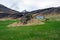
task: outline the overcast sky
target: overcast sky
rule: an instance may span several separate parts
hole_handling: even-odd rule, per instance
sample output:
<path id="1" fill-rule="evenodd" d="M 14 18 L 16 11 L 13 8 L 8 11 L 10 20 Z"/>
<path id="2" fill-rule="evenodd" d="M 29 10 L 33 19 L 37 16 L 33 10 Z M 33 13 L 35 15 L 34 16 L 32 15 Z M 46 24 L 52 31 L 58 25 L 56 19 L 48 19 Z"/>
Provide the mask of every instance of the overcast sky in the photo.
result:
<path id="1" fill-rule="evenodd" d="M 0 4 L 2 4 L 10 8 L 18 11 L 22 11 L 25 10 L 30 11 L 34 10 L 47 8 L 52 7 L 56 7 L 60 6 L 60 0 L 0 0 Z"/>

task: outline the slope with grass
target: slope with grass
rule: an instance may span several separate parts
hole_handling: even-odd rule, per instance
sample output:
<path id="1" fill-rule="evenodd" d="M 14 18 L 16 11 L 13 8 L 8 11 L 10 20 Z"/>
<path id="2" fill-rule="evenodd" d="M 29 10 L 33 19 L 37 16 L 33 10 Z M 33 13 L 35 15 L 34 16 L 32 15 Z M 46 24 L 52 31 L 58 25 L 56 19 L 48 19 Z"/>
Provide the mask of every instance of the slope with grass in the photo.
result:
<path id="1" fill-rule="evenodd" d="M 13 27 L 14 28 L 8 27 L 6 26 L 12 23 L 17 21 L 7 20 L 9 21 L 0 21 L 0 40 L 60 40 L 60 21 L 53 21 L 45 22 L 45 24 L 41 25 L 37 25 L 27 26 Z"/>

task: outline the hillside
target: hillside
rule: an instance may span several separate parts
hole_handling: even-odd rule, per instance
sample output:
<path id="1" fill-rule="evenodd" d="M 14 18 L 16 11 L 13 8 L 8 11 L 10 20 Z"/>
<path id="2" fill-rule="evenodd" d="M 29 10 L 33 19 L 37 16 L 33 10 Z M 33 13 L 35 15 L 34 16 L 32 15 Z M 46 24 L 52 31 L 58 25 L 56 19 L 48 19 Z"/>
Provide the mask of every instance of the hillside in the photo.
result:
<path id="1" fill-rule="evenodd" d="M 30 12 L 35 14 L 36 13 L 44 15 L 44 14 L 48 14 L 55 13 L 60 14 L 60 7 L 52 7 L 50 8 L 42 9 L 31 11 L 33 12 Z"/>
<path id="2" fill-rule="evenodd" d="M 7 18 L 5 17 L 10 18 L 8 17 L 15 18 L 19 18 L 23 16 L 24 12 L 19 12 L 15 10 L 9 9 L 11 8 L 5 7 L 5 6 L 0 4 L 0 18 Z M 28 12 L 28 11 L 24 13 L 31 13 L 33 16 L 33 14 L 40 15 L 44 15 L 42 16 L 47 15 L 45 16 L 52 14 L 52 15 L 57 14 L 59 15 L 60 13 L 60 7 L 53 7 L 49 8 L 41 9 L 30 11 L 32 12 Z"/>
<path id="3" fill-rule="evenodd" d="M 0 12 L 5 13 L 11 13 L 9 14 L 19 13 L 19 12 L 11 9 L 1 4 L 0 5 Z"/>
<path id="4" fill-rule="evenodd" d="M 9 9 L 11 8 L 5 7 L 5 6 L 0 4 L 0 18 L 6 18 L 4 17 L 10 18 L 8 17 L 15 18 L 19 18 L 22 14 L 19 12 L 15 10 Z"/>

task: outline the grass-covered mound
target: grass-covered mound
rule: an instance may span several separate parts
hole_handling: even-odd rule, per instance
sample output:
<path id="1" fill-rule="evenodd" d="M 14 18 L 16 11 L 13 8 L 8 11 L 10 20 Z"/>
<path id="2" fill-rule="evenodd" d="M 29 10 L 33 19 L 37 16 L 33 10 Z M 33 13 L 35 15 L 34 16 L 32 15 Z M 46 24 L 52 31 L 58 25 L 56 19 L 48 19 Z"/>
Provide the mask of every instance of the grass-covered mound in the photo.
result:
<path id="1" fill-rule="evenodd" d="M 15 27 L 11 28 L 6 26 L 12 23 L 17 21 L 9 20 L 7 21 L 0 21 L 0 40 L 60 40 L 60 21 L 54 21 L 44 22 L 46 23 L 42 25 L 38 25 L 26 26 Z"/>
<path id="2" fill-rule="evenodd" d="M 37 25 L 41 25 L 45 23 L 39 20 L 34 18 L 35 19 L 32 19 L 28 21 L 27 20 L 27 24 L 23 24 L 19 19 L 18 22 L 14 22 L 14 23 L 8 25 L 7 27 L 11 27 L 22 26 L 26 26 Z"/>

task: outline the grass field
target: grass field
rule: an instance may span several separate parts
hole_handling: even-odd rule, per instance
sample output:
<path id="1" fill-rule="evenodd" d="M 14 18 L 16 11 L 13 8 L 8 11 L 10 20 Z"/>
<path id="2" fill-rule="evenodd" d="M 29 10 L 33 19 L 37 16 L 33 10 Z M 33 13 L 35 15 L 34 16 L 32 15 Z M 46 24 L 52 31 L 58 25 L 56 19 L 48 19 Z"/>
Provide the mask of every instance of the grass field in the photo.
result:
<path id="1" fill-rule="evenodd" d="M 60 21 L 49 21 L 44 23 L 46 24 L 41 25 L 37 25 L 27 26 L 13 27 L 8 27 L 6 26 L 12 23 L 17 21 L 15 20 L 16 21 L 10 20 L 6 20 L 8 21 L 0 21 L 0 40 L 60 40 Z"/>

